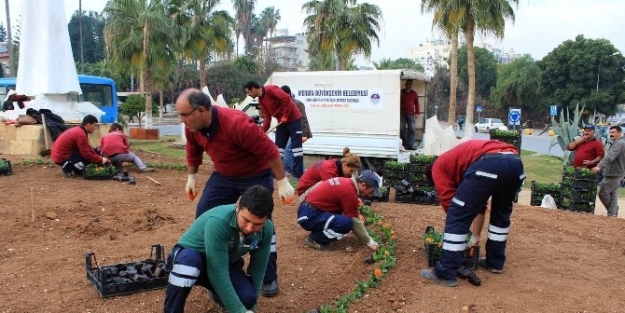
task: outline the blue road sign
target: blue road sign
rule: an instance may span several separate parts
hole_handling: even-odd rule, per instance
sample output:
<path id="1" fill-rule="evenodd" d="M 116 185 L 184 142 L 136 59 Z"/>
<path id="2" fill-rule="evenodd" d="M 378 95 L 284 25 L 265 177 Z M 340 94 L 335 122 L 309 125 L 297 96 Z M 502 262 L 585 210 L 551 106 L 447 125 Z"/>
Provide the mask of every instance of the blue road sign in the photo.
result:
<path id="1" fill-rule="evenodd" d="M 509 111 L 509 117 L 508 115 L 509 121 L 508 125 L 520 125 L 521 115 L 521 109 L 519 108 L 510 108 Z"/>
<path id="2" fill-rule="evenodd" d="M 551 105 L 550 108 L 550 115 L 552 116 L 556 116 L 557 114 L 557 106 L 555 105 Z"/>
<path id="3" fill-rule="evenodd" d="M 476 108 L 476 112 L 480 113 L 481 111 L 482 113 L 483 109 L 482 105 L 477 105 Z"/>

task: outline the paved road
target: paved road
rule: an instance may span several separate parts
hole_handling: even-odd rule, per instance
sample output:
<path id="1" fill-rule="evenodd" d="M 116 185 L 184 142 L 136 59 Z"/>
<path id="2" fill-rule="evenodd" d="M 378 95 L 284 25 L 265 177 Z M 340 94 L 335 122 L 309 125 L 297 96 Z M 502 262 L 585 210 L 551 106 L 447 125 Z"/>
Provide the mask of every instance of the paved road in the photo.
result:
<path id="1" fill-rule="evenodd" d="M 554 137 L 549 136 L 545 133 L 538 137 L 538 135 L 542 129 L 537 130 L 533 131 L 533 135 L 523 135 L 522 142 L 522 149 L 523 149 L 547 155 L 551 155 L 560 157 L 563 156 L 563 152 L 559 145 L 556 145 L 551 148 L 551 151 L 549 151 L 549 147 L 551 142 Z M 480 139 L 488 139 L 490 134 L 486 133 L 475 133 L 473 138 Z M 456 130 L 455 132 L 457 136 L 463 136 L 463 131 Z"/>

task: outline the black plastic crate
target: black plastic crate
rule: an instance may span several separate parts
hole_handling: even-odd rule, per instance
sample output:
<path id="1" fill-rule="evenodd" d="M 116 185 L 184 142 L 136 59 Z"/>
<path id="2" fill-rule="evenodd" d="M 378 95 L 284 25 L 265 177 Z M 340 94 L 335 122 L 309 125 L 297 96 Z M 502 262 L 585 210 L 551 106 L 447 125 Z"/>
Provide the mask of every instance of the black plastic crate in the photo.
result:
<path id="1" fill-rule="evenodd" d="M 117 172 L 116 168 L 112 166 L 98 166 L 94 164 L 91 164 L 83 169 L 83 179 L 88 180 L 111 180 L 112 178 Z"/>
<path id="2" fill-rule="evenodd" d="M 86 254 L 86 270 L 87 278 L 94 286 L 101 297 L 107 297 L 131 294 L 145 291 L 165 288 L 167 284 L 169 275 L 164 257 L 164 245 L 156 244 L 152 246 L 149 259 L 142 261 L 117 264 L 99 267 L 94 252 Z"/>
<path id="3" fill-rule="evenodd" d="M 474 269 L 477 269 L 480 253 L 480 246 L 475 246 L 466 248 L 462 264 L 466 267 Z M 438 244 L 425 244 L 425 250 L 428 263 L 428 267 L 434 267 L 439 260 L 442 248 L 438 248 Z"/>
<path id="4" fill-rule="evenodd" d="M 436 206 L 440 204 L 439 201 L 440 200 L 436 197 L 431 197 L 415 196 L 414 198 L 413 196 L 413 201 L 412 203 L 424 205 L 432 205 Z"/>
<path id="5" fill-rule="evenodd" d="M 560 209 L 565 210 L 580 212 L 590 213 L 594 213 L 596 203 L 594 201 L 590 201 L 582 199 L 563 197 L 561 205 L 559 207 Z"/>
<path id="6" fill-rule="evenodd" d="M 12 165 L 10 161 L 4 158 L 3 158 L 1 159 L 0 160 L 0 175 L 12 175 Z"/>
<path id="7" fill-rule="evenodd" d="M 563 188 L 571 189 L 577 191 L 585 191 L 596 190 L 599 182 L 595 179 L 576 179 L 571 177 L 563 176 L 561 186 Z"/>

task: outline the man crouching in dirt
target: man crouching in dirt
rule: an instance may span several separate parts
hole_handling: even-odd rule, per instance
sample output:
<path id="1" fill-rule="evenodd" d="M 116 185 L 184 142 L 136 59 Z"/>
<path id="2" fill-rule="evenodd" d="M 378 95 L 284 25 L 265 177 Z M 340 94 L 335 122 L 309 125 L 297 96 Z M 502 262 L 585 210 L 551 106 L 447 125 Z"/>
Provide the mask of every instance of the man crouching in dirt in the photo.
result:
<path id="1" fill-rule="evenodd" d="M 525 177 L 523 166 L 516 146 L 493 140 L 470 140 L 459 145 L 441 155 L 428 170 L 427 177 L 432 179 L 439 197 L 441 204 L 450 203 L 447 213 L 441 256 L 434 269 L 423 269 L 421 276 L 434 282 L 452 287 L 457 285 L 456 270 L 461 267 L 470 230 L 471 224 L 484 207 L 492 195 L 492 200 L 486 247 L 486 257 L 479 260 L 479 265 L 494 273 L 502 273 L 505 261 L 505 250 L 513 204 L 513 200 Z"/>
<path id="2" fill-rule="evenodd" d="M 330 250 L 332 242 L 343 238 L 351 231 L 365 244 L 374 251 L 378 249 L 379 245 L 369 235 L 365 226 L 359 216 L 358 208 L 360 204 L 359 196 L 370 196 L 375 192 L 376 196 L 380 196 L 380 177 L 370 170 L 366 170 L 358 177 L 352 176 L 351 178 L 339 177 L 332 178 L 312 186 L 305 198 L 301 203 L 298 210 L 298 224 L 310 233 L 305 240 L 306 246 L 319 250 Z"/>
<path id="3" fill-rule="evenodd" d="M 173 248 L 167 260 L 168 268 L 171 272 L 167 286 L 164 308 L 164 313 L 177 313 L 184 312 L 185 302 L 193 286 L 198 285 L 206 288 L 210 291 L 215 302 L 230 313 L 251 313 L 255 310 L 270 252 L 273 230 L 272 222 L 268 219 L 272 213 L 274 205 L 271 191 L 259 185 L 255 185 L 246 190 L 236 204 L 223 205 L 210 210 L 198 217 Z M 244 264 L 243 255 L 250 253 L 250 260 L 246 273 L 243 269 Z"/>

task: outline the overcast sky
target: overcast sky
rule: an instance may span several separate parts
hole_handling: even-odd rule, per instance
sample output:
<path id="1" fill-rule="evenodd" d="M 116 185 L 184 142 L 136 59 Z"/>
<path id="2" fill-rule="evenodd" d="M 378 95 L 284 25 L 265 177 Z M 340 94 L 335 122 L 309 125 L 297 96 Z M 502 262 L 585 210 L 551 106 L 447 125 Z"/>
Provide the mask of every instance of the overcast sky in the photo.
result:
<path id="1" fill-rule="evenodd" d="M 517 10 L 515 24 L 507 23 L 504 40 L 499 42 L 491 38 L 477 38 L 478 41 L 487 41 L 506 51 L 513 48 L 516 53 L 528 53 L 539 60 L 565 40 L 574 39 L 576 35 L 583 34 L 588 38 L 606 38 L 619 50 L 625 52 L 625 0 L 521 0 Z M 422 14 L 420 10 L 420 0 L 359 0 L 377 5 L 382 9 L 384 19 L 383 28 L 380 37 L 380 46 L 373 49 L 371 60 L 376 61 L 382 58 L 397 58 L 406 56 L 408 46 L 417 46 L 427 38 L 433 38 L 431 24 L 432 18 L 431 14 Z M 307 0 L 257 0 L 256 12 L 260 13 L 268 5 L 280 10 L 281 19 L 277 28 L 286 28 L 292 33 L 305 31 L 302 25 L 305 15 L 300 9 Z M 107 0 L 82 0 L 82 6 L 85 11 L 102 11 Z M 67 20 L 78 8 L 79 0 L 35 0 L 39 1 L 55 1 L 64 2 Z M 21 12 L 20 2 L 34 0 L 9 0 L 13 25 Z M 223 0 L 218 8 L 229 10 L 233 15 L 232 2 L 228 0 Z M 0 20 L 6 25 L 6 19 L 4 1 L 0 5 Z"/>

